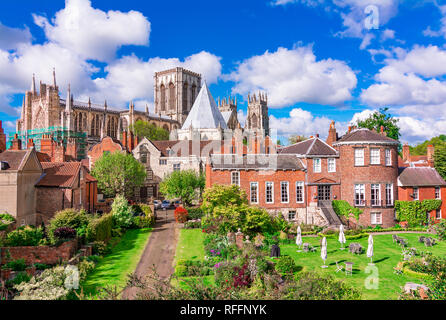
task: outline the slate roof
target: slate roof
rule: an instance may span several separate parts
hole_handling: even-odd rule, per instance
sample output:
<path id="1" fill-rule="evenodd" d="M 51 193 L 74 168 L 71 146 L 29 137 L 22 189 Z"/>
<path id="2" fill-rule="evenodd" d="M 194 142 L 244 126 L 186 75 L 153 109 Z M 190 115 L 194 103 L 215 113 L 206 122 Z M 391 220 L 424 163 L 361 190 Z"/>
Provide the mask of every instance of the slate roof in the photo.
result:
<path id="1" fill-rule="evenodd" d="M 399 178 L 398 178 L 400 186 L 412 186 L 416 187 L 431 186 L 446 186 L 446 182 L 444 180 L 440 175 L 434 168 L 428 167 L 408 167 L 404 168 L 399 168 Z"/>
<path id="2" fill-rule="evenodd" d="M 50 163 L 45 162 L 41 163 L 44 172 L 44 177 L 35 185 L 38 187 L 57 187 L 68 188 L 72 187 L 77 177 L 82 166 L 80 162 L 64 162 L 60 163 L 48 162 Z"/>
<path id="3" fill-rule="evenodd" d="M 256 154 L 243 156 L 235 155 L 231 155 L 213 154 L 210 159 L 212 168 L 215 170 L 303 170 L 304 167 L 301 161 L 295 155 L 281 154 L 272 154 L 266 155 Z"/>
<path id="4" fill-rule="evenodd" d="M 355 129 L 341 137 L 338 141 L 334 142 L 333 145 L 338 145 L 336 144 L 347 142 L 368 142 L 387 143 L 398 144 L 399 142 L 386 136 L 380 134 L 371 130 L 363 128 L 358 128 L 360 129 Z"/>
<path id="5" fill-rule="evenodd" d="M 281 154 L 293 154 L 309 156 L 338 156 L 336 150 L 331 147 L 325 142 L 318 138 L 312 138 L 307 140 L 297 143 L 293 145 L 281 148 L 277 151 Z"/>
<path id="6" fill-rule="evenodd" d="M 222 114 L 222 115 L 224 119 L 226 124 L 228 124 L 228 122 L 232 114 L 232 111 L 225 111 L 220 113 Z"/>
<path id="7" fill-rule="evenodd" d="M 0 161 L 3 162 L 7 162 L 10 168 L 6 170 L 18 170 L 20 167 L 27 154 L 28 150 L 8 150 L 1 153 L 0 154 Z"/>
<path id="8" fill-rule="evenodd" d="M 207 86 L 205 81 L 186 120 L 183 125 L 182 129 L 184 130 L 188 129 L 192 126 L 193 129 L 215 129 L 220 126 L 223 130 L 228 128 L 226 122 L 221 113 Z"/>
<path id="9" fill-rule="evenodd" d="M 169 149 L 173 150 L 175 153 L 172 157 L 184 157 L 193 155 L 200 156 L 208 156 L 210 154 L 203 155 L 202 154 L 203 149 L 208 145 L 212 143 L 213 147 L 209 146 L 210 148 L 209 153 L 211 154 L 215 151 L 221 152 L 221 141 L 213 141 L 209 140 L 205 141 L 199 141 L 199 154 L 194 154 L 195 151 L 193 147 L 193 143 L 198 143 L 191 140 L 181 140 L 179 141 L 151 141 L 154 146 L 161 152 L 161 157 L 169 157 Z"/>

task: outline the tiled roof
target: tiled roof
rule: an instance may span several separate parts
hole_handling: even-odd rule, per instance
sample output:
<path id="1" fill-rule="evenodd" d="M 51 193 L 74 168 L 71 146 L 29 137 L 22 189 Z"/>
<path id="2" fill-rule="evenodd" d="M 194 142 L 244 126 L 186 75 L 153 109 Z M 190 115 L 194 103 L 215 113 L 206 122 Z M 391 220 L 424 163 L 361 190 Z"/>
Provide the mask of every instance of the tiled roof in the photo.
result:
<path id="1" fill-rule="evenodd" d="M 398 177 L 399 183 L 403 186 L 413 186 L 418 187 L 427 186 L 446 186 L 446 182 L 444 180 L 440 175 L 434 168 L 428 167 L 408 167 L 406 168 L 399 168 L 399 179 Z"/>
<path id="2" fill-rule="evenodd" d="M 211 156 L 211 165 L 213 169 L 220 170 L 304 170 L 301 160 L 294 155 L 282 154 L 276 154 L 264 155 L 260 154 L 243 156 L 233 155 L 219 155 L 215 154 Z"/>
<path id="3" fill-rule="evenodd" d="M 41 163 L 45 176 L 38 182 L 36 186 L 43 187 L 55 187 L 70 188 L 74 183 L 79 173 L 81 166 L 81 162 L 64 162 L 62 163 L 46 162 Z"/>
<path id="4" fill-rule="evenodd" d="M 334 142 L 333 146 L 340 143 L 355 142 L 374 142 L 389 143 L 398 144 L 398 141 L 395 140 L 383 135 L 365 128 L 361 128 L 359 129 L 355 129 L 341 137 L 338 141 Z"/>
<path id="5" fill-rule="evenodd" d="M 38 158 L 39 162 L 51 162 L 51 158 L 48 154 L 40 152 L 36 152 L 36 154 Z"/>
<path id="6" fill-rule="evenodd" d="M 336 156 L 337 154 L 336 150 L 335 150 L 319 138 L 313 138 L 295 144 L 287 147 L 280 148 L 279 153 L 284 154 L 294 154 L 310 156 Z"/>
<path id="7" fill-rule="evenodd" d="M 9 170 L 18 170 L 28 151 L 29 150 L 8 150 L 1 153 L 0 154 L 0 161 L 3 162 L 7 162 L 9 166 Z"/>
<path id="8" fill-rule="evenodd" d="M 193 143 L 198 143 L 190 140 L 182 140 L 180 141 L 151 141 L 156 148 L 161 152 L 161 157 L 169 157 L 169 149 L 175 152 L 172 156 L 175 157 L 182 157 L 189 156 L 193 155 L 206 157 L 214 152 L 221 152 L 221 141 L 213 141 L 209 140 L 205 141 L 200 141 L 199 144 L 199 150 L 194 150 Z M 209 152 L 206 154 L 202 154 L 204 148 L 212 143 L 212 146 L 209 146 Z M 196 154 L 196 151 L 199 151 L 199 154 Z"/>

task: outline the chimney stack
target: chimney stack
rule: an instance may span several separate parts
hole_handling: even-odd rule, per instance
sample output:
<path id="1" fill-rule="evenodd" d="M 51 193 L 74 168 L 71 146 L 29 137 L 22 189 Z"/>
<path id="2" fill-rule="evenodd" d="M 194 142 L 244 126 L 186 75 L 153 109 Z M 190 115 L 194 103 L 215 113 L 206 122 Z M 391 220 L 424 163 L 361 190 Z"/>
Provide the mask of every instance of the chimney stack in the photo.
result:
<path id="1" fill-rule="evenodd" d="M 12 145 L 10 149 L 11 150 L 22 150 L 22 141 L 18 138 L 18 134 L 16 134 L 15 133 L 14 138 L 12 141 Z"/>
<path id="2" fill-rule="evenodd" d="M 430 167 L 434 167 L 434 159 L 435 149 L 433 145 L 429 145 L 427 148 L 427 160 Z"/>
<path id="3" fill-rule="evenodd" d="M 28 149 L 35 148 L 35 145 L 33 139 L 28 139 L 27 149 L 28 147 Z"/>
<path id="4" fill-rule="evenodd" d="M 2 122 L 0 119 L 0 153 L 6 150 L 6 135 L 4 133 L 2 126 Z"/>
<path id="5" fill-rule="evenodd" d="M 61 162 L 65 162 L 65 149 L 62 141 L 61 141 L 56 145 L 55 149 L 53 162 L 59 163 Z"/>
<path id="6" fill-rule="evenodd" d="M 328 136 L 326 142 L 328 145 L 333 146 L 333 143 L 337 141 L 337 133 L 335 125 L 335 121 L 332 121 L 330 125 L 329 130 Z"/>
<path id="7" fill-rule="evenodd" d="M 403 152 L 402 150 L 403 160 L 404 162 L 409 161 L 410 163 L 410 148 L 408 144 L 406 142 L 403 146 Z"/>

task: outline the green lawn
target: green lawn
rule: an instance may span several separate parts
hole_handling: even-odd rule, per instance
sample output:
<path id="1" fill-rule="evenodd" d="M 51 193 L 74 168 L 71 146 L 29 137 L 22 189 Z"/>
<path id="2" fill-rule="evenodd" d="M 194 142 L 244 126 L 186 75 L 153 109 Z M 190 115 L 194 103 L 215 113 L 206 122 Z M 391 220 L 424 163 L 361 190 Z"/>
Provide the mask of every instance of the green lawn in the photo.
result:
<path id="1" fill-rule="evenodd" d="M 201 229 L 181 229 L 179 239 L 177 245 L 175 257 L 174 262 L 174 266 L 176 265 L 176 261 L 180 259 L 195 260 L 204 260 L 204 247 L 203 243 L 204 239 L 204 235 Z"/>
<path id="2" fill-rule="evenodd" d="M 129 274 L 133 273 L 139 262 L 144 249 L 148 241 L 152 229 L 137 229 L 127 231 L 118 244 L 113 248 L 111 253 L 107 255 L 100 261 L 98 263 L 94 271 L 90 274 L 88 276 L 85 282 L 81 284 L 85 294 L 88 296 L 92 295 L 95 296 L 98 289 L 105 287 L 116 286 L 120 289 L 125 287 Z"/>
<path id="3" fill-rule="evenodd" d="M 281 245 L 281 254 L 290 256 L 294 258 L 298 266 L 302 267 L 302 271 L 309 270 L 317 270 L 334 275 L 337 279 L 345 279 L 350 284 L 359 289 L 363 292 L 363 299 L 372 300 L 380 300 L 397 299 L 402 287 L 407 282 L 421 283 L 421 280 L 404 275 L 395 275 L 393 269 L 402 258 L 401 253 L 401 248 L 392 242 L 392 235 L 374 235 L 374 256 L 373 261 L 377 267 L 379 280 L 379 289 L 366 289 L 365 285 L 367 278 L 371 276 L 371 273 L 366 273 L 366 268 L 370 262 L 365 253 L 358 255 L 352 255 L 347 250 L 340 250 L 340 245 L 338 241 L 334 239 L 328 239 L 328 257 L 326 263 L 329 267 L 325 269 L 321 268 L 323 262 L 320 256 L 319 238 L 315 237 L 304 237 L 303 241 L 318 247 L 317 252 L 311 253 L 298 253 L 296 244 Z M 407 239 L 409 243 L 409 247 L 413 247 L 423 251 L 430 251 L 435 255 L 444 255 L 446 252 L 446 242 L 444 241 L 430 248 L 426 248 L 423 244 L 418 243 L 419 234 L 399 234 L 399 236 Z M 335 273 L 336 267 L 336 260 L 344 267 L 346 261 L 354 263 L 352 276 L 346 276 L 344 272 Z M 352 242 L 357 242 L 361 244 L 366 252 L 368 238 L 357 240 L 347 241 L 346 247 Z"/>

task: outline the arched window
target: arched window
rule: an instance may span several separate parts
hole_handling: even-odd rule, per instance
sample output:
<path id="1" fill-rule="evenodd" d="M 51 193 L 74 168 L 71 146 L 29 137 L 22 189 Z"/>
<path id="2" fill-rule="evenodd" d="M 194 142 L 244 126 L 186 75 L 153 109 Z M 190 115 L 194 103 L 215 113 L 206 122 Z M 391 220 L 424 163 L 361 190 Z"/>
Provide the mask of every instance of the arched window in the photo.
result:
<path id="1" fill-rule="evenodd" d="M 106 135 L 110 137 L 111 137 L 111 125 L 112 119 L 109 119 L 107 122 L 107 128 Z"/>
<path id="2" fill-rule="evenodd" d="M 160 98 L 160 105 L 161 111 L 166 111 L 166 89 L 164 85 L 162 84 L 160 88 L 161 97 Z"/>
<path id="3" fill-rule="evenodd" d="M 171 110 L 175 110 L 175 87 L 173 83 L 170 83 L 169 86 L 169 109 Z"/>
<path id="4" fill-rule="evenodd" d="M 254 128 L 258 128 L 258 120 L 256 115 L 255 113 L 252 117 L 251 123 L 251 127 Z"/>
<path id="5" fill-rule="evenodd" d="M 169 130 L 169 128 L 167 124 L 164 124 L 163 129 L 167 130 L 168 132 Z"/>
<path id="6" fill-rule="evenodd" d="M 83 116 L 82 118 L 82 113 L 79 113 L 78 118 L 78 126 L 77 130 L 78 129 L 77 131 L 81 132 L 83 130 L 82 125 L 82 120 Z"/>
<path id="7" fill-rule="evenodd" d="M 84 114 L 83 119 L 82 130 L 85 131 L 87 130 L 87 116 L 88 115 Z"/>
<path id="8" fill-rule="evenodd" d="M 127 131 L 128 129 L 128 122 L 126 118 L 123 118 L 122 121 L 122 131 Z"/>
<path id="9" fill-rule="evenodd" d="M 95 136 L 96 131 L 95 127 L 96 129 L 96 125 L 95 116 L 94 114 L 92 119 L 91 126 L 91 130 L 90 134 L 93 136 Z"/>
<path id="10" fill-rule="evenodd" d="M 100 136 L 100 122 L 99 115 L 96 115 L 96 130 L 95 134 L 96 136 Z"/>
<path id="11" fill-rule="evenodd" d="M 188 85 L 186 81 L 183 86 L 183 111 L 188 111 Z"/>

